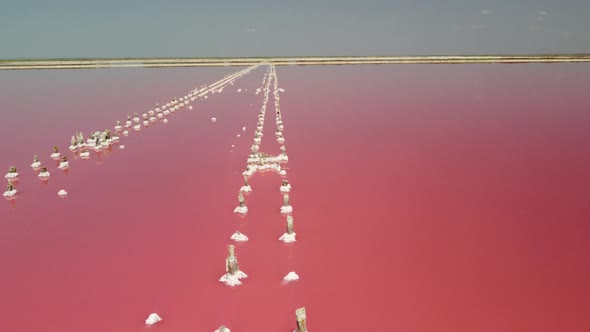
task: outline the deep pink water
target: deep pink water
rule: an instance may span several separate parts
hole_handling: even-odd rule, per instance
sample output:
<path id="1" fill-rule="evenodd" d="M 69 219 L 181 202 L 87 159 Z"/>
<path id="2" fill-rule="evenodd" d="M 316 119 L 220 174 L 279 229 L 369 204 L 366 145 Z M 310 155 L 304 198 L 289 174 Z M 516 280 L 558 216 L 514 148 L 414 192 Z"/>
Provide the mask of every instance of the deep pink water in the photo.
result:
<path id="1" fill-rule="evenodd" d="M 21 176 L 16 204 L 0 203 L 0 306 L 2 331 L 144 331 L 147 315 L 155 311 L 165 319 L 151 331 L 212 331 L 224 323 L 234 331 L 293 331 L 296 307 L 307 307 L 309 331 L 469 331 L 590 331 L 590 99 L 586 98 L 590 77 L 589 65 L 474 65 L 277 67 L 279 86 L 286 89 L 281 98 L 295 223 L 298 241 L 289 247 L 276 240 L 284 231 L 278 175 L 266 174 L 252 179 L 253 193 L 246 198 L 250 212 L 244 219 L 232 215 L 263 94 L 254 95 L 266 69 L 260 68 L 189 110 L 172 115 L 168 124 L 159 123 L 121 140 L 127 148 L 85 161 L 72 159 L 68 175 L 58 170 L 48 157 L 56 143 L 65 152 L 73 132 L 108 128 L 135 111 L 139 113 L 202 84 L 214 82 L 237 68 L 80 70 L 3 72 L 0 78 L 0 113 L 3 131 L 0 143 L 0 167 L 18 166 Z M 250 276 L 241 287 L 229 288 L 216 281 L 223 274 L 229 236 L 238 229 L 251 239 L 236 249 L 241 267 Z M 50 166 L 51 180 L 44 185 L 29 167 L 34 153 Z M 262 151 L 278 152 L 271 113 L 266 120 Z M 282 286 L 281 278 L 290 271 L 297 271 L 302 280 Z M 61 200 L 56 193 L 65 188 L 70 196 Z"/>

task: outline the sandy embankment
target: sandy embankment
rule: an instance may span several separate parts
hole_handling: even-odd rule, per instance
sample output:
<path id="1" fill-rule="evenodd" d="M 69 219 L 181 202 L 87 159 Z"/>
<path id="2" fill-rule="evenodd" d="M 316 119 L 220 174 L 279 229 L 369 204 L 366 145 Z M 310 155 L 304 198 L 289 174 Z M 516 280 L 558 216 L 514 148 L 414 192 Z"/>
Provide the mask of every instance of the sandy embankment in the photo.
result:
<path id="1" fill-rule="evenodd" d="M 275 65 L 340 65 L 363 64 L 461 64 L 484 63 L 551 63 L 574 62 L 590 62 L 590 55 L 523 55 L 521 56 L 386 56 L 364 57 L 287 57 L 265 58 L 163 58 L 141 59 L 101 59 L 87 60 L 83 59 L 61 60 L 0 60 L 0 70 L 29 69 L 80 69 L 130 67 L 145 67 L 149 68 L 160 67 L 188 67 L 211 66 L 247 66 L 260 63 L 271 63 Z"/>

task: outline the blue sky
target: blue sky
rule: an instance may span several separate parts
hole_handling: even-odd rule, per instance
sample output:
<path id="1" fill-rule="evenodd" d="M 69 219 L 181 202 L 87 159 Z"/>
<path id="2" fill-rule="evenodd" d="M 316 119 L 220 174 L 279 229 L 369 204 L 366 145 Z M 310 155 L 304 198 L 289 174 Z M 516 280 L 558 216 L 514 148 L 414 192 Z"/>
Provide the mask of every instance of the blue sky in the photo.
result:
<path id="1" fill-rule="evenodd" d="M 113 57 L 247 56 L 346 55 L 495 54 L 558 53 L 590 53 L 590 0 L 497 0 L 493 1 L 473 0 L 369 0 L 361 1 L 339 0 L 293 0 L 289 1 L 241 0 L 190 1 L 186 0 L 105 0 L 101 1 L 71 0 L 0 0 L 0 58 Z"/>

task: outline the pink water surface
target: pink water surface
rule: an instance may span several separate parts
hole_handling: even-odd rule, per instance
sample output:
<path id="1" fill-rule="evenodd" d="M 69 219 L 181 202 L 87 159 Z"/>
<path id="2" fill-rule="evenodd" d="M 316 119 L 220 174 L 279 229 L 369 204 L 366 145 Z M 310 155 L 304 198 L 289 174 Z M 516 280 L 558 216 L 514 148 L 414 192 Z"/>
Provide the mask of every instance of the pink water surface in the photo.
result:
<path id="1" fill-rule="evenodd" d="M 21 176 L 16 204 L 0 203 L 0 293 L 1 331 L 212 331 L 223 324 L 238 332 L 291 331 L 295 326 L 295 308 L 307 307 L 309 331 L 552 331 L 590 331 L 590 137 L 589 65 L 555 65 L 404 65 L 308 67 L 277 67 L 279 86 L 286 90 L 281 97 L 297 241 L 287 246 L 276 240 L 284 231 L 284 219 L 278 212 L 282 202 L 279 176 L 272 174 L 257 175 L 250 181 L 254 191 L 246 199 L 250 212 L 244 219 L 232 214 L 263 95 L 253 93 L 260 86 L 265 69 L 259 68 L 217 94 L 194 104 L 195 109 L 171 115 L 168 124 L 159 123 L 121 140 L 127 148 L 85 161 L 72 159 L 68 175 L 58 170 L 48 157 L 56 143 L 65 153 L 71 134 L 110 127 L 134 112 L 142 113 L 162 101 L 185 94 L 191 88 L 215 81 L 237 68 L 80 70 L 3 72 L 0 81 L 1 118 L 0 167 L 18 166 Z M 217 281 L 222 274 L 229 236 L 238 229 L 251 239 L 235 248 L 242 268 L 249 276 L 241 287 L 229 288 Z M 47 185 L 38 180 L 29 166 L 35 153 L 50 166 L 52 177 Z M 278 152 L 271 113 L 266 120 L 262 151 Z M 151 329 L 142 323 L 154 311 L 165 320 Z M 284 286 L 280 279 L 291 270 L 301 275 L 301 280 Z M 61 188 L 71 193 L 63 200 L 56 195 Z"/>

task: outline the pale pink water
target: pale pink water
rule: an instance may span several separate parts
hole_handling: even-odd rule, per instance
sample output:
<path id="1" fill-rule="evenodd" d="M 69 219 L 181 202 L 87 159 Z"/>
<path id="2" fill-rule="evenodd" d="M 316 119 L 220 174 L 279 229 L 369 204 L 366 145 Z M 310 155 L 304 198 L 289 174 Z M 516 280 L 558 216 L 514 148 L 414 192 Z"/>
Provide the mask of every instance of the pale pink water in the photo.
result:
<path id="1" fill-rule="evenodd" d="M 590 102 L 586 95 L 590 80 L 588 65 L 505 65 L 425 66 L 277 67 L 279 86 L 286 89 L 281 98 L 297 239 L 294 245 L 284 245 L 276 239 L 284 232 L 284 218 L 277 212 L 283 200 L 278 191 L 280 177 L 269 173 L 251 180 L 254 192 L 246 198 L 250 212 L 245 219 L 232 215 L 263 94 L 255 95 L 265 69 L 259 68 L 223 91 L 173 116 L 168 124 L 159 124 L 121 139 L 127 149 L 114 151 L 102 159 L 72 160 L 68 175 L 58 170 L 48 156 L 56 143 L 65 154 L 71 133 L 106 128 L 130 114 L 144 111 L 201 84 L 210 83 L 237 69 L 136 69 L 4 72 L 0 78 L 0 96 L 3 133 L 0 142 L 0 167 L 18 166 L 21 175 L 17 204 L 0 203 L 0 306 L 2 331 L 144 331 L 143 322 L 151 312 L 158 312 L 165 320 L 151 329 L 161 331 L 213 331 L 223 323 L 235 331 L 291 331 L 295 326 L 294 309 L 306 306 L 310 331 L 455 331 L 588 331 L 590 307 L 590 148 Z M 229 236 L 238 229 L 251 239 L 236 248 L 241 267 L 250 276 L 241 287 L 229 288 L 220 283 Z M 53 176 L 45 186 L 29 167 L 35 152 L 49 166 Z M 276 153 L 273 118 L 268 114 L 261 150 Z M 302 280 L 282 286 L 281 277 L 295 270 Z M 66 189 L 71 195 L 64 199 L 57 198 L 58 189 Z"/>

